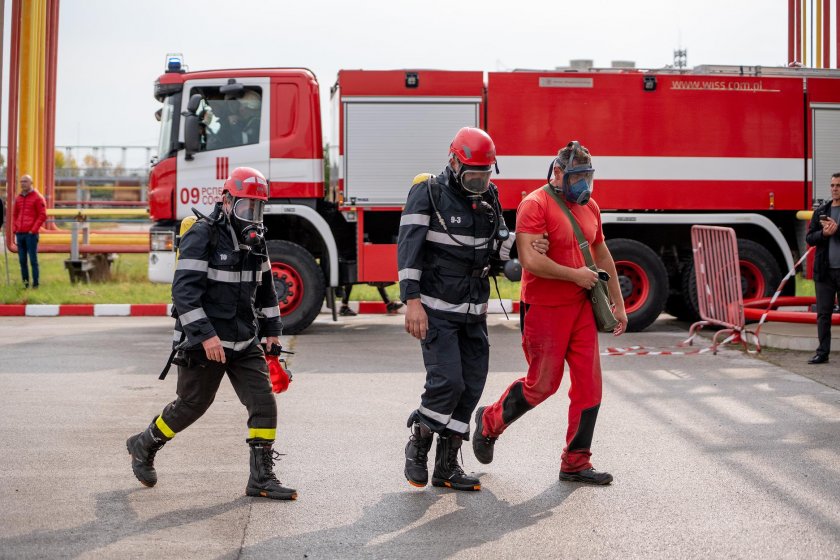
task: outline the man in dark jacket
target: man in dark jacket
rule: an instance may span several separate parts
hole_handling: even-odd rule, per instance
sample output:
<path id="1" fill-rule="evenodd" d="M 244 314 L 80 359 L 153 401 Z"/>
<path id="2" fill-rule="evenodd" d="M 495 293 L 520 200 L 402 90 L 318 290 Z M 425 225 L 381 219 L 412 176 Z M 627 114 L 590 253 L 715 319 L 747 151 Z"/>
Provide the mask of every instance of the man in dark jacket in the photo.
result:
<path id="1" fill-rule="evenodd" d="M 432 485 L 461 490 L 480 490 L 479 479 L 466 475 L 458 463 L 457 455 L 463 441 L 469 438 L 469 420 L 483 390 L 488 372 L 489 349 L 486 318 L 490 288 L 488 278 L 491 257 L 508 258 L 513 239 L 503 221 L 496 188 L 490 181 L 491 166 L 496 163 L 495 147 L 490 136 L 478 128 L 462 128 L 450 145 L 449 165 L 440 175 L 416 182 L 411 188 L 401 217 L 398 241 L 398 263 L 401 297 L 406 306 L 405 330 L 420 340 L 427 375 L 420 405 L 407 419 L 411 434 L 405 450 L 405 476 L 410 484 L 421 487 L 428 483 L 427 458 L 435 432 L 438 437 Z"/>
<path id="2" fill-rule="evenodd" d="M 810 245 L 816 247 L 813 276 L 815 283 L 817 310 L 817 328 L 819 344 L 815 354 L 807 363 L 812 364 L 820 364 L 829 362 L 831 338 L 831 323 L 835 300 L 840 294 L 840 236 L 837 232 L 840 221 L 840 172 L 832 174 L 830 186 L 831 199 L 820 206 L 814 211 L 805 240 Z"/>
<path id="3" fill-rule="evenodd" d="M 267 366 L 259 337 L 265 338 L 267 348 L 278 345 L 282 327 L 277 299 L 263 235 L 262 215 L 268 192 L 267 182 L 260 172 L 250 168 L 236 168 L 223 186 L 223 199 L 208 218 L 199 220 L 184 234 L 179 247 L 180 253 L 172 287 L 173 304 L 177 315 L 174 337 L 176 346 L 185 350 L 178 368 L 177 399 L 167 405 L 144 431 L 129 438 L 127 444 L 135 476 L 146 486 L 154 486 L 158 479 L 153 464 L 155 454 L 164 444 L 201 417 L 213 401 L 223 376 L 227 373 L 240 400 L 249 411 L 247 443 L 250 447 L 250 475 L 245 494 L 276 499 L 296 499 L 297 491 L 280 485 L 272 469 L 277 454 L 272 448 L 276 433 L 277 415 L 276 402 L 269 382 Z"/>
<path id="4" fill-rule="evenodd" d="M 30 287 L 29 267 L 27 263 L 28 259 L 32 269 L 32 288 L 39 288 L 39 269 L 37 251 L 40 230 L 47 218 L 45 201 L 42 195 L 34 189 L 31 175 L 23 175 L 20 179 L 20 192 L 15 199 L 13 207 L 13 230 L 18 251 L 22 279 L 25 289 Z"/>

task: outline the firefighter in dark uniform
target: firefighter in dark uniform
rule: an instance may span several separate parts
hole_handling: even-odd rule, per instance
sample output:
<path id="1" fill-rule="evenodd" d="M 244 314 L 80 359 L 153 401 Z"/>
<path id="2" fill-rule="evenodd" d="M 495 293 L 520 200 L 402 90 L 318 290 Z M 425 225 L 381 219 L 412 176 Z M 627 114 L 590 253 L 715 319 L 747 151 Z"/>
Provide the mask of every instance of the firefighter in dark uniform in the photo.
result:
<path id="1" fill-rule="evenodd" d="M 173 343 L 184 350 L 178 361 L 177 399 L 167 405 L 145 430 L 127 440 L 134 474 L 142 484 L 151 487 L 158 481 L 153 462 L 156 453 L 163 445 L 202 416 L 212 402 L 226 372 L 237 395 L 248 411 L 248 443 L 250 447 L 250 475 L 245 494 L 276 499 L 296 499 L 296 490 L 283 487 L 274 474 L 273 467 L 277 454 L 272 448 L 276 432 L 277 410 L 268 375 L 268 370 L 260 339 L 264 336 L 267 348 L 278 345 L 282 327 L 277 299 L 264 239 L 263 210 L 268 197 L 268 184 L 260 171 L 242 167 L 234 170 L 224 184 L 222 198 L 209 217 L 198 220 L 183 236 L 172 288 L 172 297 L 177 317 Z"/>
<path id="2" fill-rule="evenodd" d="M 428 483 L 427 457 L 435 432 L 438 436 L 432 485 L 461 490 L 480 490 L 480 480 L 465 474 L 456 458 L 462 442 L 468 438 L 470 417 L 483 391 L 488 371 L 489 348 L 486 319 L 490 289 L 488 277 L 492 257 L 508 259 L 514 236 L 507 229 L 503 220 L 496 187 L 490 181 L 491 168 L 496 162 L 494 143 L 487 133 L 477 128 L 462 128 L 451 142 L 448 166 L 439 176 L 416 182 L 411 188 L 401 217 L 398 241 L 398 263 L 401 297 L 407 307 L 405 330 L 420 340 L 427 375 L 420 405 L 407 419 L 411 434 L 405 450 L 405 476 L 410 484 L 421 487 Z"/>

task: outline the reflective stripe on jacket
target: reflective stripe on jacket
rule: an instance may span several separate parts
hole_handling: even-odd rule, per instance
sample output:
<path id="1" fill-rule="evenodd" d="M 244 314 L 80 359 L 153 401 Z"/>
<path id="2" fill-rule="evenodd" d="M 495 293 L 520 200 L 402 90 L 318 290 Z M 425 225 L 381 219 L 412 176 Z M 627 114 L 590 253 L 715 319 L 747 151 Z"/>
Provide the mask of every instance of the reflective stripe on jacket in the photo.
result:
<path id="1" fill-rule="evenodd" d="M 215 335 L 219 336 L 223 347 L 236 351 L 244 350 L 255 343 L 258 330 L 260 337 L 281 335 L 282 326 L 269 259 L 240 248 L 226 219 L 212 223 L 220 214 L 219 207 L 208 220 L 199 220 L 184 235 L 180 242 L 180 252 L 172 287 L 172 297 L 177 316 L 173 343 L 178 344 L 181 332 L 185 332 L 189 346 L 195 346 Z M 210 254 L 212 227 L 218 228 L 218 241 L 214 251 Z"/>
<path id="2" fill-rule="evenodd" d="M 412 185 L 401 217 L 398 240 L 398 272 L 400 287 L 400 296 L 403 301 L 420 298 L 428 313 L 451 320 L 472 322 L 484 320 L 489 296 L 489 281 L 485 272 L 491 257 L 497 250 L 497 242 L 491 239 L 496 227 L 484 211 L 473 211 L 471 202 L 454 183 L 451 170 L 447 167 L 436 179 L 438 186 L 430 187 L 431 180 Z M 490 189 L 482 198 L 501 213 L 494 195 L 496 187 L 491 184 Z M 451 236 L 447 234 L 434 212 L 430 199 L 430 188 L 439 212 Z"/>

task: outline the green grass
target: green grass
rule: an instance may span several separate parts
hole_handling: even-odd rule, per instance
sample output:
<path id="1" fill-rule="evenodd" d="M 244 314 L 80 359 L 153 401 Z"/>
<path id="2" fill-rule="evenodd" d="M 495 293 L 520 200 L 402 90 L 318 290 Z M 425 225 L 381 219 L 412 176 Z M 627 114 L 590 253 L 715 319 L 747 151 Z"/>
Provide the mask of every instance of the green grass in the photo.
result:
<path id="1" fill-rule="evenodd" d="M 11 252 L 8 256 L 10 285 L 6 286 L 6 266 L 4 257 L 0 257 L 0 303 L 5 304 L 119 303 L 168 303 L 170 299 L 170 284 L 153 284 L 147 280 L 147 254 L 121 254 L 113 263 L 111 269 L 112 280 L 106 283 L 72 284 L 63 262 L 69 256 L 62 254 L 39 254 L 41 286 L 38 290 L 24 290 L 21 281 L 17 255 Z M 376 287 L 358 284 L 351 292 L 351 301 L 380 301 Z M 499 277 L 498 284 L 502 299 L 519 300 L 520 285 Z M 814 282 L 796 276 L 796 296 L 814 296 Z M 399 289 L 396 284 L 385 288 L 389 298 L 396 301 L 399 297 Z M 491 278 L 491 300 L 498 297 L 495 287 Z"/>
<path id="2" fill-rule="evenodd" d="M 8 257 L 10 285 L 6 285 L 6 262 L 4 257 L 0 257 L 0 303 L 11 304 L 124 303 L 169 303 L 171 288 L 169 284 L 155 284 L 147 281 L 147 254 L 120 254 L 111 265 L 111 281 L 104 283 L 84 283 L 72 284 L 63 263 L 69 256 L 64 254 L 39 254 L 40 286 L 38 290 L 24 289 L 21 280 L 17 254 L 9 253 Z"/>
<path id="3" fill-rule="evenodd" d="M 795 278 L 796 284 L 795 296 L 808 296 L 815 297 L 815 286 L 813 280 L 810 280 L 801 278 L 801 275 L 797 274 Z"/>
<path id="4" fill-rule="evenodd" d="M 95 304 L 104 303 L 168 303 L 171 299 L 171 286 L 167 284 L 156 284 L 147 281 L 147 254 L 119 254 L 111 266 L 111 281 L 106 283 L 72 284 L 63 263 L 69 256 L 64 254 L 39 254 L 40 286 L 38 290 L 24 289 L 21 280 L 17 254 L 8 253 L 10 286 L 6 284 L 6 260 L 0 255 L 0 304 L 58 304 L 81 303 Z M 375 286 L 358 285 L 351 292 L 351 301 L 381 301 Z M 504 299 L 519 299 L 519 283 L 512 283 L 504 279 L 499 279 L 499 288 Z M 396 284 L 385 288 L 391 300 L 399 299 L 399 288 Z M 498 297 L 491 279 L 491 298 Z"/>

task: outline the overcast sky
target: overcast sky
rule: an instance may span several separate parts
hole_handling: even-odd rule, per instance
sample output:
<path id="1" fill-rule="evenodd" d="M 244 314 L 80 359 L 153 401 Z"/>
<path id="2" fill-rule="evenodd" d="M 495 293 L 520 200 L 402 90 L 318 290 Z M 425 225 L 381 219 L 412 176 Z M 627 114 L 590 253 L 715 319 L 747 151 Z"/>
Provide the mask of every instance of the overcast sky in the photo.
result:
<path id="1" fill-rule="evenodd" d="M 675 48 L 688 49 L 688 66 L 704 64 L 783 65 L 787 63 L 787 0 L 607 0 L 482 2 L 429 0 L 262 1 L 248 0 L 61 0 L 56 144 L 157 145 L 158 128 L 152 113 L 160 106 L 152 97 L 153 81 L 162 73 L 167 52 L 182 52 L 191 70 L 268 66 L 304 66 L 316 72 L 325 106 L 338 69 L 440 68 L 492 71 L 518 68 L 549 69 L 566 65 L 570 59 L 593 59 L 596 66 L 609 66 L 612 60 L 632 60 L 641 68 L 659 68 L 672 63 Z M 4 61 L 3 102 L 7 101 L 8 60 Z M 3 146 L 6 142 L 7 110 L 2 111 Z M 7 18 L 12 0 L 6 0 Z M 8 46 L 9 24 L 4 29 Z M 330 116 L 324 112 L 325 127 Z"/>

